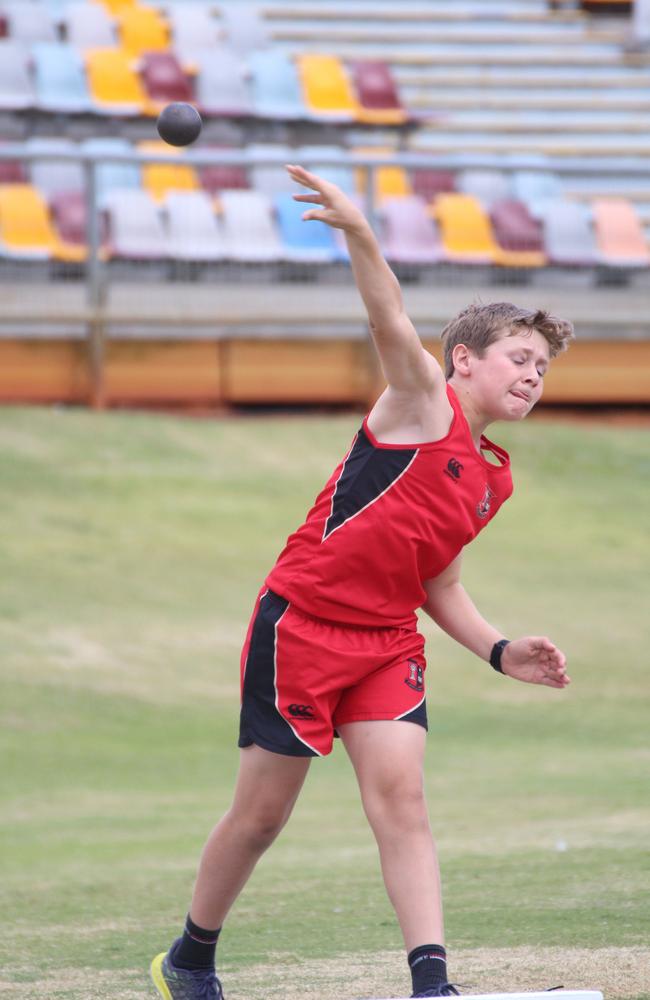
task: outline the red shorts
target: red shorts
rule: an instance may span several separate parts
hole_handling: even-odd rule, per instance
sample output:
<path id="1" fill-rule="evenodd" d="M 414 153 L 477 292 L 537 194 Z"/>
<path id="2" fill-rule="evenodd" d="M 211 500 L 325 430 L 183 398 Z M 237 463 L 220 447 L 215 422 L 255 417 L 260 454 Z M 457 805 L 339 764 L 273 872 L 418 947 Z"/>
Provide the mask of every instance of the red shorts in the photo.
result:
<path id="1" fill-rule="evenodd" d="M 427 727 L 424 681 L 424 638 L 415 630 L 396 627 L 367 627 L 336 623 L 310 616 L 270 590 L 264 589 L 258 597 L 248 630 L 241 661 L 241 682 L 242 700 L 239 747 L 255 744 L 272 752 L 293 756 L 322 756 L 331 752 L 336 728 L 346 723 L 365 720 L 404 720 Z"/>

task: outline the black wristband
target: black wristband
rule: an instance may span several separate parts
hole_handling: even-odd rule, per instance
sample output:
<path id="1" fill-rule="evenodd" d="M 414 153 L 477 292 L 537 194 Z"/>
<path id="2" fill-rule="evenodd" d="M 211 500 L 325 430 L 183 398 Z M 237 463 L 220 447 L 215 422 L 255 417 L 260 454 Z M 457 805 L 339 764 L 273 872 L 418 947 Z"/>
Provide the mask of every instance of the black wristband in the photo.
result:
<path id="1" fill-rule="evenodd" d="M 490 654 L 489 661 L 494 670 L 503 674 L 504 672 L 501 665 L 502 654 L 505 647 L 509 644 L 510 640 L 502 639 L 494 644 Z"/>

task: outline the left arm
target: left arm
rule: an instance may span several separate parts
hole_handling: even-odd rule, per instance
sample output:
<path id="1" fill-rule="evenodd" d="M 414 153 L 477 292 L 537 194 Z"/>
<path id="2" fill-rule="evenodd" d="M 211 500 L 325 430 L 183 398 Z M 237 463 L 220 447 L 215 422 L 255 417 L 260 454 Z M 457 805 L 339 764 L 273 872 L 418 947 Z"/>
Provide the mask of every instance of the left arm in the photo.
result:
<path id="1" fill-rule="evenodd" d="M 449 636 L 488 662 L 494 644 L 505 637 L 482 617 L 460 582 L 461 554 L 437 577 L 424 582 L 424 588 L 428 596 L 422 608 Z M 501 665 L 504 673 L 523 682 L 542 684 L 556 688 L 564 688 L 571 682 L 566 673 L 566 657 L 546 636 L 529 636 L 509 642 L 503 651 Z"/>

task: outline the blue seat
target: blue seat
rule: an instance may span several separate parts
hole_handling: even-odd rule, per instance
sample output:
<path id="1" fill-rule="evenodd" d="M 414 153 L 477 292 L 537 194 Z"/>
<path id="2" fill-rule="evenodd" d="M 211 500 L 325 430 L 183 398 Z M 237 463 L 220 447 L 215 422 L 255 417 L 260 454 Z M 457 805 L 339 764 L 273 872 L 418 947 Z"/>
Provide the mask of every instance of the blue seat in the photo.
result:
<path id="1" fill-rule="evenodd" d="M 248 65 L 250 70 L 254 112 L 260 117 L 276 119 L 294 119 L 305 118 L 307 114 L 302 97 L 302 92 L 296 68 L 292 59 L 284 53 L 273 49 L 252 52 L 248 58 Z"/>
<path id="2" fill-rule="evenodd" d="M 543 218 L 548 204 L 562 198 L 562 188 L 559 176 L 549 171 L 527 170 L 519 170 L 514 173 L 512 180 L 513 192 L 516 199 L 526 204 L 531 214 L 537 218 Z"/>
<path id="3" fill-rule="evenodd" d="M 294 155 L 295 161 L 308 170 L 335 184 L 348 195 L 353 195 L 356 189 L 354 172 L 354 168 L 349 164 L 349 154 L 346 150 L 336 146 L 315 146 L 299 146 Z M 333 159 L 341 162 L 328 163 L 327 159 Z"/>
<path id="4" fill-rule="evenodd" d="M 100 207 L 104 206 L 110 193 L 117 190 L 139 190 L 141 186 L 141 173 L 140 166 L 136 163 L 129 163 L 111 162 L 110 158 L 111 154 L 134 153 L 134 147 L 125 139 L 117 137 L 104 137 L 84 141 L 80 146 L 81 150 L 101 157 L 102 161 L 97 165 L 96 174 L 97 196 Z"/>
<path id="5" fill-rule="evenodd" d="M 78 113 L 89 111 L 92 106 L 86 78 L 79 52 L 69 44 L 53 42 L 37 42 L 32 45 L 31 49 L 33 61 L 37 101 L 37 105 L 40 109 L 51 112 Z"/>
<path id="6" fill-rule="evenodd" d="M 283 247 L 283 254 L 287 260 L 303 263 L 327 263 L 341 258 L 341 254 L 336 245 L 332 229 L 320 221 L 302 221 L 302 214 L 311 207 L 307 204 L 296 202 L 290 194 L 277 194 L 274 199 L 274 206 L 276 211 Z"/>

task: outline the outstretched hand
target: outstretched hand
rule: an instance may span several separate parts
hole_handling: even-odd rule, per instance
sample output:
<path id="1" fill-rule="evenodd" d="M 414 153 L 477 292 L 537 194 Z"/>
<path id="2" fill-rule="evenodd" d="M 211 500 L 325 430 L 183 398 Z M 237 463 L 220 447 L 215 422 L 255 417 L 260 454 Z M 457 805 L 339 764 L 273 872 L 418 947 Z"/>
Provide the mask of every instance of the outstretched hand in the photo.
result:
<path id="1" fill-rule="evenodd" d="M 297 165 L 286 165 L 286 169 L 293 180 L 304 187 L 312 189 L 309 194 L 293 194 L 294 200 L 323 206 L 319 209 L 312 209 L 304 212 L 302 217 L 304 221 L 317 220 L 324 222 L 332 227 L 348 231 L 367 225 L 364 215 L 351 199 L 335 185 Z"/>
<path id="2" fill-rule="evenodd" d="M 511 641 L 503 650 L 501 664 L 504 674 L 523 682 L 539 684 L 561 689 L 570 684 L 570 679 L 566 673 L 566 657 L 547 637 L 527 637 Z"/>

